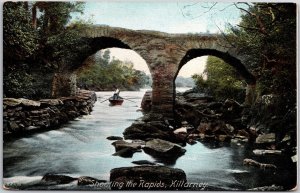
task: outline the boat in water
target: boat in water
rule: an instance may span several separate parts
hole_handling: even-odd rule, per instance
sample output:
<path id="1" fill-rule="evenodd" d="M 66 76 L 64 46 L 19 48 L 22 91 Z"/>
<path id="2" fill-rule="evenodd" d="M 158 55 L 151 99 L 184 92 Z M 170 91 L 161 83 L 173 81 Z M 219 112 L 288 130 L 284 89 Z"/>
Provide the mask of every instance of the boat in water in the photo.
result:
<path id="1" fill-rule="evenodd" d="M 119 98 L 115 99 L 112 97 L 110 97 L 109 100 L 111 106 L 119 105 L 123 105 L 122 104 L 124 100 L 122 97 L 117 97 Z"/>

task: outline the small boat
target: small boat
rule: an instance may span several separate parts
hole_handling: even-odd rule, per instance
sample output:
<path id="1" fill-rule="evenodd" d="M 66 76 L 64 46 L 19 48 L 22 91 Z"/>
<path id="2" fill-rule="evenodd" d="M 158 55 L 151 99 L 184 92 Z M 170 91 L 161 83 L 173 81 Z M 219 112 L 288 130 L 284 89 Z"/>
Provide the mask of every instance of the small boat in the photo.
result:
<path id="1" fill-rule="evenodd" d="M 119 105 L 123 105 L 122 104 L 124 100 L 122 97 L 117 97 L 119 98 L 115 99 L 112 97 L 110 97 L 109 100 L 111 106 Z"/>

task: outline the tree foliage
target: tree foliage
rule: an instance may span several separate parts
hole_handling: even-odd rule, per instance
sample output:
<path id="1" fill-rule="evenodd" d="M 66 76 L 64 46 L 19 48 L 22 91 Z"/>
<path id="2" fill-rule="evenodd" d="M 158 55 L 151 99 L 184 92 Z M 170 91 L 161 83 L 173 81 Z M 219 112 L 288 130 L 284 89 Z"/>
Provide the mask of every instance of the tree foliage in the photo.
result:
<path id="1" fill-rule="evenodd" d="M 274 94 L 280 96 L 285 104 L 289 106 L 294 106 L 296 101 L 296 4 L 290 3 L 255 3 L 255 4 L 248 5 L 248 9 L 243 8 L 237 4 L 235 6 L 243 11 L 242 19 L 239 25 L 231 28 L 228 38 L 236 47 L 240 48 L 240 52 L 246 59 L 246 66 L 254 73 L 257 78 L 258 88 L 259 95 L 270 94 Z"/>
<path id="2" fill-rule="evenodd" d="M 15 2 L 17 3 L 10 2 L 6 2 L 3 7 L 3 38 L 4 58 L 4 62 L 9 62 L 13 63 L 16 61 L 23 61 L 27 58 L 31 56 L 37 49 L 38 45 L 37 44 L 37 34 L 35 30 L 31 27 L 29 11 L 26 8 L 26 4 L 23 2 Z"/>
<path id="3" fill-rule="evenodd" d="M 191 77 L 195 80 L 196 88 L 199 90 L 215 97 L 219 100 L 224 100 L 228 98 L 232 98 L 241 101 L 244 99 L 242 94 L 244 91 L 244 83 L 241 81 L 239 76 L 235 69 L 225 62 L 217 57 L 209 56 L 207 61 L 205 70 L 202 75 L 196 74 Z"/>
<path id="4" fill-rule="evenodd" d="M 78 78 L 77 82 L 79 87 L 82 88 L 94 90 L 112 90 L 114 85 L 120 89 L 125 90 L 137 90 L 149 84 L 149 78 L 144 72 L 137 70 L 133 69 L 133 63 L 129 61 L 124 62 L 113 58 L 111 61 L 110 57 L 110 53 L 107 49 L 100 57 L 96 57 L 95 61 L 91 56 L 87 61 L 85 65 L 80 69 L 78 70 L 77 74 Z"/>
<path id="5" fill-rule="evenodd" d="M 294 107 L 296 103 L 296 4 L 292 3 L 232 3 L 235 7 L 241 10 L 242 14 L 240 23 L 236 26 L 230 26 L 224 34 L 226 40 L 236 49 L 238 49 L 239 53 L 244 59 L 245 63 L 244 64 L 252 74 L 253 73 L 257 80 L 257 91 L 259 96 L 266 95 L 276 95 L 280 100 L 276 102 L 282 107 L 280 111 L 284 113 L 289 109 Z M 195 77 L 199 84 L 203 84 L 205 82 L 201 76 Z M 215 78 L 222 75 L 217 74 Z M 224 83 L 226 82 L 226 78 L 223 79 Z"/>
<path id="6" fill-rule="evenodd" d="M 48 79 L 43 79 L 49 76 L 50 73 L 70 67 L 74 62 L 78 61 L 79 54 L 88 50 L 87 45 L 79 35 L 78 31 L 83 24 L 82 20 L 74 24 L 70 24 L 71 13 L 82 11 L 84 3 L 78 2 L 46 2 L 39 1 L 35 2 L 5 2 L 3 6 L 3 38 L 4 58 L 3 62 L 4 66 L 4 97 L 28 97 L 33 98 L 48 97 L 42 90 L 50 90 L 51 86 Z M 40 85 L 48 86 L 41 89 Z M 40 84 L 46 80 L 47 84 Z"/>

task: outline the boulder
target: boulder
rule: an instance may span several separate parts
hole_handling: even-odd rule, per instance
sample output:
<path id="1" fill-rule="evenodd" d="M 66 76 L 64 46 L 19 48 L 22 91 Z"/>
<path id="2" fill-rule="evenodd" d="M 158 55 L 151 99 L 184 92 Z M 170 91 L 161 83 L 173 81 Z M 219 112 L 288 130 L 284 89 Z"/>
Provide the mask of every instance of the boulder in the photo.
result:
<path id="1" fill-rule="evenodd" d="M 153 122 L 141 122 L 137 123 L 133 123 L 132 125 L 125 129 L 125 130 L 123 133 L 125 139 L 137 139 L 146 140 L 156 138 L 172 141 L 174 140 L 174 136 L 173 132 L 169 129 L 168 125 L 165 125 L 162 121 L 160 124 Z"/>
<path id="2" fill-rule="evenodd" d="M 260 134 L 256 139 L 255 143 L 259 144 L 270 143 L 274 143 L 275 141 L 275 133 L 270 133 L 268 134 Z"/>
<path id="3" fill-rule="evenodd" d="M 4 98 L 3 101 L 3 105 L 9 106 L 12 107 L 20 105 L 22 103 L 22 99 L 10 98 Z"/>
<path id="4" fill-rule="evenodd" d="M 111 189 L 114 190 L 177 190 L 184 189 L 184 185 L 178 185 L 179 181 L 183 184 L 186 183 L 186 175 L 184 171 L 180 169 L 165 167 L 167 166 L 137 166 L 135 167 L 127 167 L 115 168 L 110 171 L 110 175 Z M 176 186 L 173 182 L 178 182 Z"/>
<path id="5" fill-rule="evenodd" d="M 232 125 L 228 124 L 225 124 L 227 129 L 231 132 L 233 132 L 235 129 Z"/>
<path id="6" fill-rule="evenodd" d="M 110 136 L 105 139 L 112 140 L 123 140 L 123 138 L 118 136 Z"/>
<path id="7" fill-rule="evenodd" d="M 46 173 L 48 174 L 44 175 L 41 181 L 42 184 L 53 185 L 63 184 L 67 184 L 77 179 L 69 176 L 54 174 Z"/>
<path id="8" fill-rule="evenodd" d="M 253 149 L 253 153 L 256 155 L 260 155 L 258 156 L 263 155 L 281 155 L 282 153 L 282 151 L 280 150 L 273 150 L 259 149 L 255 149 L 254 151 Z"/>
<path id="9" fill-rule="evenodd" d="M 40 100 L 41 105 L 56 106 L 64 104 L 63 103 L 61 100 L 57 99 L 44 99 Z"/>
<path id="10" fill-rule="evenodd" d="M 185 133 L 186 135 L 187 131 L 187 127 L 182 127 L 180 128 L 179 128 L 173 131 L 175 133 L 173 134 Z"/>
<path id="11" fill-rule="evenodd" d="M 180 146 L 180 145 L 167 141 L 159 139 L 154 139 L 149 141 L 148 141 L 143 149 L 145 152 L 151 155 L 158 156 L 166 157 L 171 156 L 182 155 L 187 151 Z"/>
<path id="12" fill-rule="evenodd" d="M 9 124 L 10 128 L 12 131 L 16 131 L 20 128 L 18 124 L 14 121 L 10 121 Z"/>
<path id="13" fill-rule="evenodd" d="M 146 145 L 146 142 L 145 141 L 136 139 L 137 140 L 132 140 L 131 143 L 136 144 L 138 144 L 142 146 Z"/>
<path id="14" fill-rule="evenodd" d="M 141 149 L 141 144 L 139 143 L 130 143 L 123 140 L 119 140 L 112 143 L 112 144 L 115 148 L 116 152 L 121 150 L 124 149 L 129 148 L 134 149 L 136 150 Z"/>
<path id="15" fill-rule="evenodd" d="M 246 159 L 243 160 L 243 165 L 252 166 L 257 167 L 264 170 L 267 169 L 277 169 L 277 168 L 274 164 L 270 164 L 262 163 L 255 161 L 256 160 L 246 158 Z"/>
<path id="16" fill-rule="evenodd" d="M 133 164 L 140 165 L 158 165 L 156 163 L 148 161 L 149 160 L 141 160 L 137 161 L 132 161 Z"/>
<path id="17" fill-rule="evenodd" d="M 91 185 L 96 185 L 98 183 L 105 183 L 108 181 L 104 180 L 98 180 L 98 179 L 86 176 L 82 176 L 78 178 L 78 186 Z"/>
<path id="18" fill-rule="evenodd" d="M 38 107 L 42 104 L 38 101 L 35 101 L 27 99 L 22 99 L 22 105 L 29 107 Z"/>
<path id="19" fill-rule="evenodd" d="M 126 158 L 131 158 L 135 152 L 142 151 L 135 148 L 129 147 L 125 147 L 127 148 L 124 148 L 120 150 L 118 150 L 115 154 L 114 152 L 113 156 L 118 156 Z"/>

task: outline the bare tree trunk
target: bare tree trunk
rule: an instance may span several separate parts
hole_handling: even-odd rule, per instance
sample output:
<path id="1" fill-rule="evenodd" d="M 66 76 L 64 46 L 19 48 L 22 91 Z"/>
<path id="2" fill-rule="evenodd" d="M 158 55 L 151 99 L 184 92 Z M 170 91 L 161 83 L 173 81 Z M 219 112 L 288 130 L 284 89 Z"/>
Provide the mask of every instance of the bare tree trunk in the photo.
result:
<path id="1" fill-rule="evenodd" d="M 34 4 L 32 8 L 32 25 L 35 30 L 37 27 L 37 6 Z"/>

